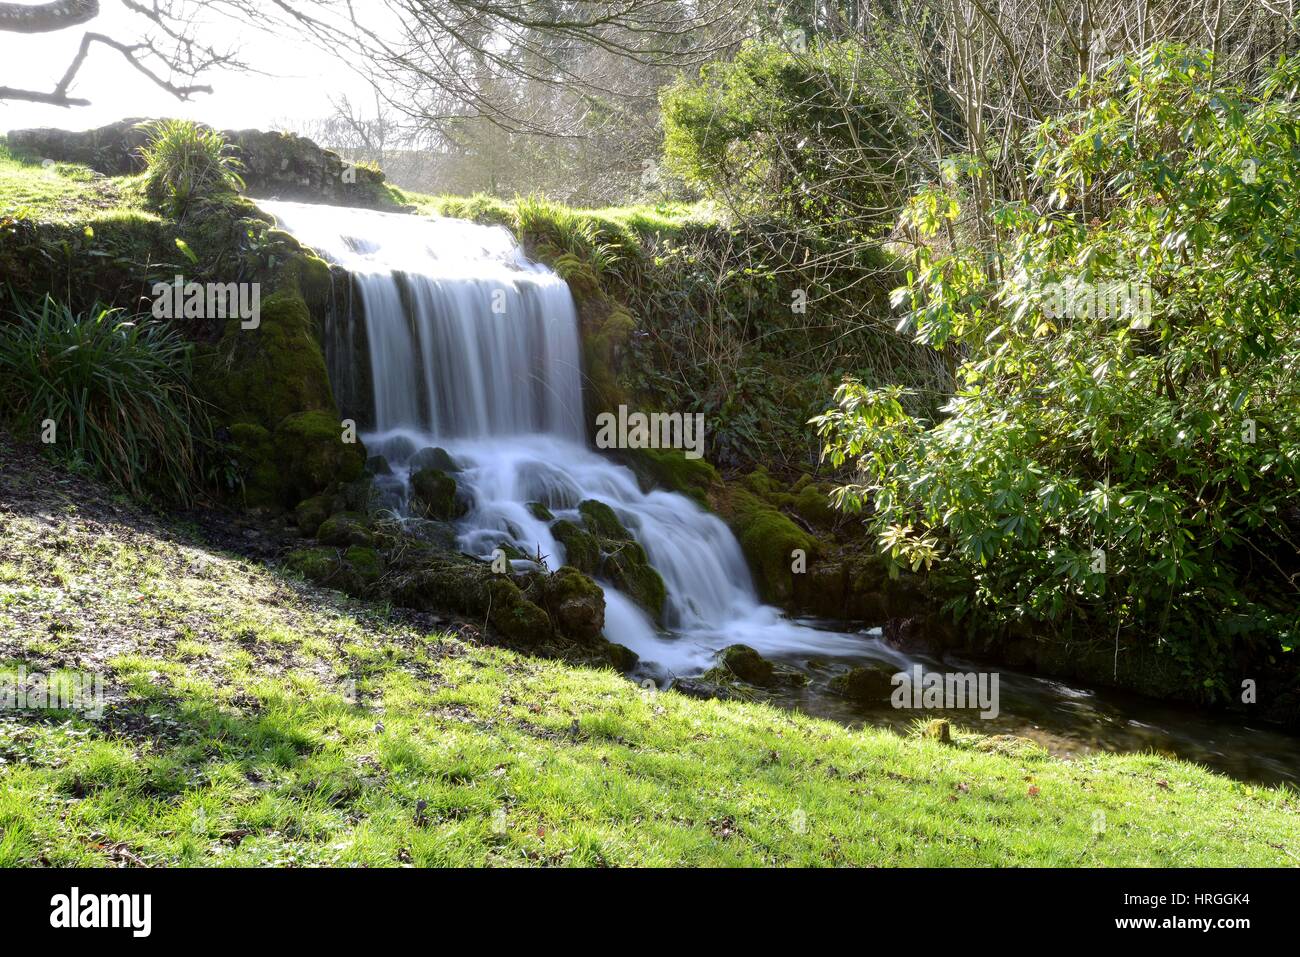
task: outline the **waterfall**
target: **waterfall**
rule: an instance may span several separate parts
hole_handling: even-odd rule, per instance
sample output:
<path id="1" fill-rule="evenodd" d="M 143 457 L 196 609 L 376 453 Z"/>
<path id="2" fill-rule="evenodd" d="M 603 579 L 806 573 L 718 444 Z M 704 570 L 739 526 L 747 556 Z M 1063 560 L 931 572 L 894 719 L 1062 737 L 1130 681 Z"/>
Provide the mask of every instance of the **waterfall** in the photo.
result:
<path id="1" fill-rule="evenodd" d="M 354 276 L 363 308 L 373 394 L 373 428 L 362 436 L 369 450 L 385 455 L 393 471 L 389 484 L 400 505 L 416 450 L 432 446 L 447 450 L 460 470 L 455 477 L 473 503 L 455 528 L 462 550 L 486 558 L 504 541 L 531 555 L 540 551 L 553 569 L 563 563 L 564 548 L 527 505 L 540 501 L 558 518 L 579 520 L 578 503 L 588 498 L 605 502 L 644 549 L 666 585 L 665 629 L 660 630 L 636 604 L 605 581 L 607 637 L 638 652 L 650 672 L 669 676 L 696 673 L 710 666 L 717 650 L 740 641 L 774 657 L 819 655 L 859 658 L 866 652 L 903 662 L 873 639 L 807 627 L 760 603 L 738 543 L 724 522 L 677 493 L 641 490 L 633 473 L 587 449 L 583 416 L 579 333 L 575 307 L 567 285 L 549 269 L 528 260 L 506 229 L 456 220 L 288 202 L 261 202 L 288 232 Z"/>

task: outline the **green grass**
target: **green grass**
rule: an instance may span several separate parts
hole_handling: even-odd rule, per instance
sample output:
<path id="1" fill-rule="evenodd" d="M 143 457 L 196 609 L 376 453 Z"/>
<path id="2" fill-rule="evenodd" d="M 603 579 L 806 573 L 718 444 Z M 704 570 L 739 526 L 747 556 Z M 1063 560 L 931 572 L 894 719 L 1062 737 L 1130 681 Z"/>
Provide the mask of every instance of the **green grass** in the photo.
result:
<path id="1" fill-rule="evenodd" d="M 1099 756 L 1062 761 L 1022 742 L 965 735 L 951 745 L 874 730 L 853 730 L 753 703 L 709 702 L 640 689 L 618 675 L 532 659 L 439 632 L 198 545 L 188 535 L 88 491 L 2 449 L 0 487 L 12 507 L 0 517 L 7 553 L 0 580 L 0 669 L 102 671 L 110 692 L 102 719 L 34 711 L 0 711 L 0 866 L 147 864 L 178 865 L 1295 865 L 1300 844 L 1300 800 L 1294 791 L 1244 785 L 1183 762 L 1152 756 Z"/>
<path id="2" fill-rule="evenodd" d="M 97 219 L 143 215 L 143 176 L 115 177 L 96 176 L 88 167 L 66 163 L 42 165 L 40 159 L 15 155 L 0 138 L 0 216 L 63 223 L 75 222 L 93 225 Z"/>

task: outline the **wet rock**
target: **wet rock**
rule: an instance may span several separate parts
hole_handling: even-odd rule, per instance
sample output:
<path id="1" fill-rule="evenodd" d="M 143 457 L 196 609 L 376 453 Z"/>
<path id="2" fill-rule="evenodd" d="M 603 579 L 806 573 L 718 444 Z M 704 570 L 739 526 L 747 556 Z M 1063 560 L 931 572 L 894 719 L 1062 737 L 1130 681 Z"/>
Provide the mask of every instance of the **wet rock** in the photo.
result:
<path id="1" fill-rule="evenodd" d="M 588 574 L 596 573 L 600 564 L 600 547 L 595 537 L 582 528 L 570 521 L 562 519 L 550 525 L 551 533 L 558 543 L 564 547 L 566 563 Z"/>
<path id="2" fill-rule="evenodd" d="M 881 703 L 889 701 L 895 687 L 893 680 L 893 672 L 881 667 L 855 667 L 846 673 L 837 676 L 830 681 L 829 688 L 832 692 L 863 703 Z"/>
<path id="3" fill-rule="evenodd" d="M 374 539 L 366 525 L 365 516 L 354 512 L 342 512 L 332 516 L 321 525 L 317 533 L 317 538 L 322 544 L 346 547 L 355 545 L 370 546 Z"/>
<path id="4" fill-rule="evenodd" d="M 590 641 L 599 638 L 602 634 L 605 622 L 605 603 L 603 591 L 597 584 L 576 568 L 565 565 L 551 575 L 547 582 L 547 604 L 552 610 L 556 624 L 564 634 L 581 641 Z"/>
<path id="5" fill-rule="evenodd" d="M 704 700 L 714 699 L 719 700 L 730 700 L 736 697 L 735 693 L 723 684 L 711 681 L 701 676 L 675 679 L 670 689 L 688 697 Z"/>
<path id="6" fill-rule="evenodd" d="M 434 469 L 445 473 L 452 474 L 460 472 L 460 467 L 445 449 L 439 447 L 425 447 L 417 452 L 411 457 L 409 465 L 412 473 L 425 469 Z"/>
<path id="7" fill-rule="evenodd" d="M 418 516 L 439 520 L 448 521 L 461 517 L 467 510 L 465 502 L 457 494 L 457 482 L 441 470 L 426 467 L 414 472 L 411 477 L 411 509 Z"/>
<path id="8" fill-rule="evenodd" d="M 392 469 L 386 457 L 382 455 L 374 455 L 367 459 L 366 468 L 369 473 L 374 476 L 389 476 L 393 474 Z"/>
<path id="9" fill-rule="evenodd" d="M 722 649 L 718 656 L 718 665 L 739 679 L 754 685 L 765 686 L 773 684 L 775 679 L 775 670 L 773 664 L 751 647 L 743 644 L 735 644 Z"/>
<path id="10" fill-rule="evenodd" d="M 553 520 L 554 516 L 550 509 L 542 503 L 536 501 L 527 503 L 526 507 L 532 516 L 542 522 L 549 522 Z"/>

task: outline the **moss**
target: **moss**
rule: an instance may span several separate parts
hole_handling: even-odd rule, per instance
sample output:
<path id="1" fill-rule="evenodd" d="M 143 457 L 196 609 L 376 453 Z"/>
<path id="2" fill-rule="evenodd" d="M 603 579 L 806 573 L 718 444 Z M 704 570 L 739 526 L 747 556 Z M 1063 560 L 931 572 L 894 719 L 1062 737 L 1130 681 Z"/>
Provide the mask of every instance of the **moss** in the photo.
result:
<path id="1" fill-rule="evenodd" d="M 354 512 L 343 512 L 332 516 L 320 526 L 317 535 L 318 540 L 324 544 L 339 546 L 370 546 L 374 537 L 366 526 L 365 516 Z"/>
<path id="2" fill-rule="evenodd" d="M 774 683 L 774 665 L 764 658 L 752 647 L 742 644 L 735 644 L 722 649 L 718 657 L 719 666 L 725 669 L 737 678 L 752 684 L 764 686 Z"/>
<path id="3" fill-rule="evenodd" d="M 605 603 L 603 591 L 593 580 L 576 568 L 565 565 L 546 579 L 547 607 L 558 627 L 567 635 L 581 641 L 591 641 L 600 637 L 604 628 L 605 612 Z"/>
<path id="4" fill-rule="evenodd" d="M 589 575 L 598 571 L 601 557 L 599 544 L 594 536 L 571 521 L 561 519 L 549 526 L 553 537 L 565 548 L 565 562 Z"/>
<path id="5" fill-rule="evenodd" d="M 373 548 L 357 545 L 346 548 L 343 558 L 366 586 L 374 584 L 382 576 L 384 564 L 379 552 Z"/>
<path id="6" fill-rule="evenodd" d="M 262 426 L 252 423 L 237 423 L 230 428 L 230 440 L 233 451 L 233 457 L 242 473 L 244 500 L 251 507 L 278 507 L 283 499 L 281 473 L 276 461 L 274 443 L 271 433 Z"/>
<path id="7" fill-rule="evenodd" d="M 648 562 L 644 549 L 635 541 L 625 541 L 616 545 L 602 560 L 601 573 L 616 587 L 635 601 L 657 621 L 662 623 L 666 600 L 666 587 L 661 576 Z"/>
<path id="8" fill-rule="evenodd" d="M 489 590 L 492 601 L 489 613 L 489 621 L 509 639 L 526 643 L 541 641 L 549 637 L 552 632 L 550 618 L 542 608 L 527 599 L 514 582 L 504 578 L 497 578 L 490 583 Z"/>
<path id="9" fill-rule="evenodd" d="M 864 703 L 881 703 L 889 700 L 894 690 L 892 675 L 886 670 L 879 668 L 855 667 L 846 673 L 833 678 L 829 685 L 830 691 Z"/>
<path id="10" fill-rule="evenodd" d="M 817 542 L 782 513 L 743 488 L 731 486 L 724 494 L 721 510 L 738 538 L 757 583 L 761 596 L 767 601 L 784 603 L 793 596 L 792 552 L 802 549 L 810 560 L 820 551 Z"/>
<path id="11" fill-rule="evenodd" d="M 791 505 L 796 513 L 811 524 L 828 528 L 834 524 L 837 518 L 837 514 L 826 492 L 814 484 L 805 484 L 796 492 L 791 494 Z"/>
<path id="12" fill-rule="evenodd" d="M 323 523 L 328 519 L 333 509 L 333 496 L 323 494 L 305 499 L 296 506 L 294 513 L 295 521 L 299 529 L 304 535 L 315 536 Z"/>
<path id="13" fill-rule="evenodd" d="M 310 547 L 292 551 L 286 555 L 284 561 L 287 567 L 310 580 L 322 584 L 328 583 L 336 572 L 338 560 L 337 552 L 334 548 L 320 547 Z"/>
<path id="14" fill-rule="evenodd" d="M 464 512 L 464 505 L 457 497 L 457 482 L 438 468 L 424 467 L 413 473 L 410 480 L 412 509 L 418 515 L 431 519 L 448 521 L 460 517 Z"/>
<path id="15" fill-rule="evenodd" d="M 638 449 L 624 451 L 619 457 L 649 486 L 662 488 L 686 495 L 707 507 L 709 490 L 717 484 L 719 479 L 716 469 L 704 459 L 688 459 L 682 451 L 670 449 Z"/>
<path id="16" fill-rule="evenodd" d="M 274 458 L 279 467 L 282 505 L 287 506 L 312 495 L 334 483 L 352 483 L 364 474 L 365 451 L 360 442 L 345 442 L 343 428 L 335 415 L 321 411 L 310 411 L 290 415 L 281 421 L 273 433 Z"/>
<path id="17" fill-rule="evenodd" d="M 540 502 L 528 502 L 526 507 L 531 515 L 539 521 L 548 522 L 554 520 L 554 515 L 546 505 Z"/>
<path id="18" fill-rule="evenodd" d="M 325 411 L 338 422 L 324 357 L 314 334 L 311 316 L 303 297 L 295 292 L 279 292 L 262 300 L 258 327 L 243 330 L 238 320 L 229 321 L 218 344 L 197 359 L 196 374 L 202 394 L 225 414 L 231 422 L 257 423 L 272 431 L 286 416 L 305 411 Z"/>
<path id="19" fill-rule="evenodd" d="M 579 504 L 578 509 L 591 533 L 597 537 L 614 541 L 630 540 L 631 536 L 621 523 L 610 506 L 597 500 L 587 499 Z"/>

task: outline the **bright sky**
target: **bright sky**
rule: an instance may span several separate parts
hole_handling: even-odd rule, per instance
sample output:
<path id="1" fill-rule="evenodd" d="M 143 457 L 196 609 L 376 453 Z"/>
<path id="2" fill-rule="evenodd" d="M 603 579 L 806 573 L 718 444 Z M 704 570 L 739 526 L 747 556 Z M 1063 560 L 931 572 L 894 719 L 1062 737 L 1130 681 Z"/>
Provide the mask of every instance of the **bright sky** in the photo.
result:
<path id="1" fill-rule="evenodd" d="M 200 81 L 213 87 L 213 94 L 196 94 L 190 102 L 179 101 L 131 67 L 117 50 L 95 43 L 68 94 L 92 100 L 88 107 L 62 107 L 0 100 L 0 132 L 35 126 L 86 129 L 127 117 L 173 116 L 200 120 L 220 129 L 275 128 L 292 122 L 323 118 L 332 112 L 328 98 L 346 93 L 366 116 L 374 110 L 369 85 L 340 60 L 293 36 L 271 36 L 223 16 L 207 16 L 200 38 L 220 49 L 238 46 L 242 60 L 271 76 L 231 71 L 207 73 Z M 128 42 L 138 39 L 152 25 L 114 0 L 102 0 L 102 14 L 89 24 L 54 33 L 30 35 L 0 33 L 0 86 L 50 92 L 76 54 L 83 33 L 89 29 Z"/>

